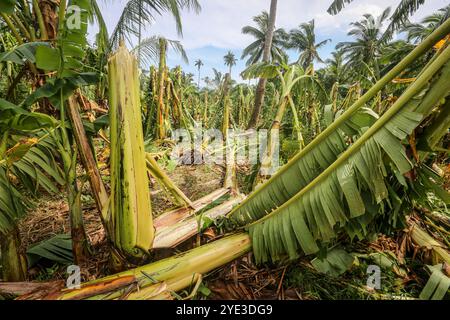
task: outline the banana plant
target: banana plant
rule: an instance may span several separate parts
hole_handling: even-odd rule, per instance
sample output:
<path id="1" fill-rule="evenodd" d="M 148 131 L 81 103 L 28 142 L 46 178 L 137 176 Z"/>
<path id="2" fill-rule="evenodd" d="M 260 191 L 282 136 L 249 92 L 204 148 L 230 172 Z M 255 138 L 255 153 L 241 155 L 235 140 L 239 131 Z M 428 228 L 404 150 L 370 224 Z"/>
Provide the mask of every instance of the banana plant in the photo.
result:
<path id="1" fill-rule="evenodd" d="M 58 24 L 54 33 L 58 36 L 49 43 L 31 42 L 18 48 L 7 54 L 2 55 L 2 59 L 9 59 L 20 64 L 25 62 L 46 72 L 44 79 L 40 74 L 38 88 L 27 97 L 20 105 L 24 110 L 41 101 L 45 105 L 50 105 L 59 111 L 60 126 L 50 134 L 60 155 L 63 164 L 65 182 L 69 204 L 74 256 L 76 262 L 82 262 L 87 252 L 87 242 L 82 221 L 81 200 L 81 195 L 78 189 L 76 172 L 77 160 L 77 148 L 73 148 L 72 139 L 66 117 L 66 101 L 79 87 L 96 82 L 96 75 L 91 73 L 83 73 L 84 66 L 82 62 L 85 55 L 86 40 L 89 12 L 89 3 L 82 0 L 70 2 L 82 11 L 75 13 L 68 11 L 67 1 L 63 0 L 59 3 L 58 12 Z M 40 17 L 38 6 L 34 2 L 35 12 Z M 40 29 L 41 38 L 45 38 L 44 29 Z M 72 25 L 74 18 L 79 20 L 79 24 Z M 28 5 L 24 5 L 25 12 Z"/>
<path id="2" fill-rule="evenodd" d="M 285 64 L 275 65 L 262 62 L 251 66 L 244 71 L 242 75 L 245 79 L 254 78 L 259 78 L 272 79 L 276 77 L 280 82 L 281 85 L 279 101 L 276 107 L 276 114 L 271 126 L 267 142 L 267 147 L 263 154 L 263 158 L 261 162 L 261 166 L 254 185 L 257 185 L 264 181 L 264 176 L 271 176 L 267 174 L 274 165 L 272 162 L 275 151 L 275 144 L 274 135 L 278 135 L 286 111 L 286 107 L 290 106 L 294 119 L 294 126 L 296 131 L 300 149 L 304 147 L 304 142 L 297 110 L 292 99 L 292 92 L 296 86 L 301 86 L 305 84 L 304 80 L 309 79 L 314 80 L 313 76 L 304 72 L 302 68 L 296 64 L 289 66 Z"/>
<path id="3" fill-rule="evenodd" d="M 384 179 L 386 172 L 381 156 L 384 149 L 386 157 L 390 158 L 398 175 L 409 171 L 412 167 L 404 152 L 400 141 L 418 125 L 424 116 L 437 102 L 436 97 L 447 93 L 448 86 L 432 86 L 420 105 L 412 98 L 416 96 L 428 85 L 428 81 L 447 63 L 449 50 L 445 51 L 430 64 L 416 81 L 384 115 L 374 122 L 374 118 L 357 111 L 402 70 L 448 33 L 450 25 L 448 21 L 412 52 L 396 67 L 375 85 L 351 107 L 341 115 L 324 131 L 313 142 L 308 145 L 273 177 L 258 189 L 230 213 L 230 217 L 243 226 L 249 227 L 253 240 L 255 253 L 259 261 L 266 261 L 270 256 L 275 259 L 287 251 L 291 257 L 297 256 L 297 249 L 301 248 L 306 254 L 318 253 L 319 249 L 317 242 L 328 243 L 334 238 L 337 226 L 344 227 L 351 237 L 362 237 L 368 222 L 372 220 L 377 208 L 372 206 L 387 198 L 387 191 Z M 362 134 L 349 149 L 343 138 L 343 127 L 357 128 Z M 347 199 L 344 208 L 341 204 L 343 198 Z M 442 71 L 441 80 L 447 74 Z M 413 105 L 405 108 L 400 112 L 406 104 Z M 362 189 L 367 192 L 361 195 Z"/>
<path id="4" fill-rule="evenodd" d="M 418 46 L 359 99 L 343 113 L 319 135 L 284 166 L 269 180 L 256 190 L 239 206 L 233 212 L 235 213 L 239 212 L 244 213 L 246 210 L 263 213 L 267 211 L 271 211 L 282 204 L 294 195 L 315 178 L 320 172 L 328 167 L 336 158 L 333 153 L 338 154 L 342 152 L 344 147 L 342 137 L 338 131 L 342 127 L 347 126 L 346 121 L 351 126 L 353 121 L 358 121 L 357 116 L 352 120 L 356 113 L 378 93 L 380 89 L 389 83 L 402 72 L 405 68 L 409 66 L 419 57 L 428 51 L 436 43 L 450 32 L 450 21 L 447 21 Z M 278 194 L 277 189 L 283 185 L 283 180 L 287 181 L 290 180 L 291 187 L 285 188 L 285 192 L 274 197 L 270 200 L 269 194 Z M 324 158 L 320 149 L 329 150 L 325 154 L 332 155 Z M 294 183 L 291 177 L 300 175 L 298 181 Z M 301 172 L 297 172 L 300 167 Z M 316 160 L 320 158 L 320 162 Z"/>
<path id="5" fill-rule="evenodd" d="M 45 130 L 55 131 L 59 122 L 49 116 L 34 112 L 29 112 L 0 98 L 0 235 L 2 278 L 7 281 L 24 281 L 26 274 L 26 262 L 20 251 L 20 239 L 17 225 L 21 218 L 25 216 L 32 204 L 23 193 L 23 189 L 17 187 L 17 182 L 27 191 L 35 194 L 40 187 L 52 194 L 56 194 L 64 181 L 54 154 L 55 145 Z"/>

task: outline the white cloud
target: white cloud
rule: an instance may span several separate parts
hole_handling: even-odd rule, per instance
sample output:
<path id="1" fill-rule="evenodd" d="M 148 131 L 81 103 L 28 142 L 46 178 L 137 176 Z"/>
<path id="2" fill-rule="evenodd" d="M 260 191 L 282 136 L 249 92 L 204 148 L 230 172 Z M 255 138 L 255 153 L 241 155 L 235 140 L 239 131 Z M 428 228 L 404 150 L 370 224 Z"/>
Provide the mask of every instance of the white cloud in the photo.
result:
<path id="1" fill-rule="evenodd" d="M 183 12 L 182 20 L 184 31 L 184 36 L 181 40 L 193 60 L 201 56 L 208 64 L 205 69 L 213 66 L 217 68 L 224 67 L 220 50 L 224 51 L 233 50 L 238 57 L 241 50 L 251 42 L 252 38 L 241 33 L 242 26 L 252 24 L 252 17 L 264 10 L 269 10 L 270 0 L 199 0 L 203 8 L 199 16 L 191 12 Z M 282 27 L 288 30 L 315 18 L 317 36 L 318 40 L 333 38 L 333 43 L 323 50 L 326 57 L 338 41 L 343 41 L 348 31 L 350 22 L 360 20 L 363 14 L 370 13 L 377 16 L 389 5 L 393 10 L 401 0 L 356 0 L 347 6 L 336 16 L 329 15 L 326 11 L 332 0 L 278 0 L 277 27 Z M 170 39 L 178 39 L 173 18 L 167 14 L 156 19 L 156 23 L 146 28 L 146 35 L 163 35 Z M 113 3 L 106 1 L 100 3 L 105 19 L 111 33 L 118 19 L 127 0 L 118 0 Z M 412 18 L 413 21 L 417 21 L 448 4 L 449 0 L 428 0 Z M 239 62 L 236 71 L 236 75 L 244 68 L 243 63 Z M 213 54 L 205 48 L 212 47 L 217 49 Z M 195 73 L 195 67 L 189 66 L 188 71 Z M 95 34 L 95 27 L 90 34 Z"/>
<path id="2" fill-rule="evenodd" d="M 183 18 L 184 34 L 183 43 L 188 50 L 208 46 L 231 49 L 243 48 L 252 38 L 241 34 L 242 27 L 252 23 L 251 18 L 264 10 L 269 10 L 270 0 L 199 0 L 204 10 L 198 15 L 193 13 L 183 12 Z M 358 20 L 365 13 L 370 13 L 377 16 L 388 6 L 395 8 L 400 0 L 379 0 L 375 2 L 371 0 L 356 0 L 352 3 L 347 5 L 338 15 L 332 16 L 325 12 L 332 0 L 283 0 L 278 2 L 277 26 L 289 29 L 294 27 L 303 22 L 315 19 L 318 32 L 324 37 L 328 37 L 333 34 L 347 30 L 350 22 Z M 147 28 L 147 35 L 160 34 L 173 39 L 178 38 L 175 28 L 173 19 L 167 14 L 162 17 L 158 17 L 155 24 Z M 127 0 L 119 0 L 113 4 L 109 3 L 101 4 L 104 14 L 109 26 L 110 31 L 112 31 Z M 428 0 L 425 4 L 413 18 L 413 20 L 418 20 L 431 13 L 435 10 L 448 4 L 448 0 Z"/>

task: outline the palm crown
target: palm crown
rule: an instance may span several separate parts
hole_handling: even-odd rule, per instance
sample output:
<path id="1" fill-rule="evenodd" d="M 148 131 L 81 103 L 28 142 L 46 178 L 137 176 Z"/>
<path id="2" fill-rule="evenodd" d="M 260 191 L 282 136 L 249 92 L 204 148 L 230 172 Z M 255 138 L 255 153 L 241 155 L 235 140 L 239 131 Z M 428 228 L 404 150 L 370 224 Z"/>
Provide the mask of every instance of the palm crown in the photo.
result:
<path id="1" fill-rule="evenodd" d="M 225 65 L 229 67 L 229 72 L 231 76 L 231 73 L 232 67 L 236 65 L 237 60 L 235 56 L 235 54 L 230 51 L 228 51 L 228 52 L 224 57 L 224 61 Z"/>
<path id="2" fill-rule="evenodd" d="M 315 24 L 313 19 L 311 22 L 305 23 L 300 24 L 299 28 L 293 29 L 289 32 L 289 39 L 287 43 L 286 42 L 286 47 L 290 49 L 294 49 L 300 52 L 300 55 L 298 61 L 305 68 L 312 64 L 315 60 L 319 62 L 324 62 L 319 55 L 318 50 L 324 46 L 331 39 L 327 39 L 316 43 L 315 28 Z"/>
<path id="3" fill-rule="evenodd" d="M 264 10 L 260 15 L 253 17 L 253 21 L 256 23 L 256 27 L 250 26 L 246 26 L 242 29 L 242 33 L 244 34 L 253 36 L 256 40 L 244 49 L 241 59 L 248 57 L 246 64 L 248 66 L 262 60 L 264 49 L 266 35 L 269 24 L 269 14 Z M 274 31 L 270 56 L 272 61 L 282 61 L 287 56 L 283 49 L 287 36 L 287 32 L 281 28 Z"/>

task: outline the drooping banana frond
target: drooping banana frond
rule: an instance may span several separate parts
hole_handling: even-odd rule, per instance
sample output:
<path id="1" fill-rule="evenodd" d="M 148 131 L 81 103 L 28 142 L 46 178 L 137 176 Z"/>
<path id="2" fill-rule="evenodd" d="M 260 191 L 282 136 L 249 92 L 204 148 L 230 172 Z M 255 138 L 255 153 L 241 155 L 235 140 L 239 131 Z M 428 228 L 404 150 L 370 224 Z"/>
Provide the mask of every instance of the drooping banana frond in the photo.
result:
<path id="1" fill-rule="evenodd" d="M 53 151 L 56 147 L 52 144 L 52 139 L 48 137 L 38 142 L 37 144 L 30 148 L 25 144 L 18 144 L 6 152 L 7 159 L 0 166 L 0 232 L 5 233 L 13 228 L 19 219 L 25 215 L 30 203 L 22 193 L 23 189 L 19 191 L 11 179 L 18 182 L 23 188 L 29 192 L 34 193 L 41 187 L 49 193 L 55 193 L 59 192 L 58 186 L 64 185 L 64 180 L 62 176 L 62 171 L 54 158 Z"/>
<path id="2" fill-rule="evenodd" d="M 0 233 L 5 234 L 13 228 L 18 220 L 25 215 L 27 206 L 24 198 L 16 188 L 10 182 L 7 177 L 7 173 L 6 169 L 0 166 Z"/>
<path id="3" fill-rule="evenodd" d="M 253 240 L 254 250 L 257 261 L 275 260 L 287 252 L 291 258 L 297 257 L 299 248 L 306 254 L 312 254 L 319 251 L 319 243 L 330 243 L 336 236 L 338 231 L 345 229 L 351 238 L 363 238 L 369 224 L 379 210 L 378 205 L 389 196 L 385 178 L 388 174 L 386 159 L 396 176 L 400 176 L 413 168 L 407 156 L 401 141 L 416 128 L 422 119 L 437 102 L 448 94 L 449 86 L 430 86 L 425 97 L 420 94 L 431 78 L 450 58 L 450 49 L 446 49 L 420 76 L 385 114 L 372 125 L 360 128 L 362 136 L 349 147 L 338 139 L 343 139 L 338 130 L 324 139 L 305 155 L 287 165 L 281 174 L 275 176 L 262 191 L 257 193 L 232 212 L 231 217 L 240 224 L 248 226 Z M 450 63 L 448 63 L 440 75 L 441 79 L 450 76 Z M 333 149 L 337 146 L 348 149 L 341 154 L 333 155 Z M 317 174 L 311 182 L 305 181 L 305 172 Z M 297 187 L 301 190 L 292 197 L 286 195 L 292 193 Z M 331 158 L 337 156 L 336 161 Z"/>
<path id="4" fill-rule="evenodd" d="M 10 168 L 10 173 L 17 177 L 21 182 L 29 191 L 34 193 L 41 187 L 49 193 L 58 193 L 59 191 L 58 187 L 65 184 L 62 174 L 62 172 L 53 154 L 53 150 L 57 148 L 50 136 L 40 141 L 28 150 L 26 152 L 20 160 L 13 162 Z"/>
<path id="5" fill-rule="evenodd" d="M 382 88 L 400 74 L 404 69 L 410 65 L 420 56 L 446 35 L 450 30 L 450 21 L 447 21 L 427 38 L 422 44 L 418 46 L 397 65 L 375 84 L 372 88 L 350 107 L 332 124 L 327 127 L 313 142 L 308 145 L 275 174 L 269 181 L 261 186 L 254 192 L 240 205 L 231 212 L 230 216 L 239 216 L 246 215 L 246 211 L 255 212 L 262 214 L 270 212 L 277 207 L 281 205 L 315 178 L 321 169 L 321 165 L 327 166 L 334 161 L 333 156 L 333 150 L 336 157 L 336 155 L 343 151 L 342 138 L 337 131 L 342 127 L 350 125 L 354 114 L 373 98 Z M 248 68 L 244 76 L 252 77 L 256 73 L 261 74 L 265 72 L 268 78 L 275 77 L 276 72 L 275 69 L 269 66 L 258 65 Z M 327 158 L 328 164 L 322 160 L 320 162 L 313 160 L 317 157 L 324 158 L 321 149 L 326 150 L 329 154 Z M 291 177 L 297 177 L 298 168 L 302 169 L 303 178 L 296 181 Z M 290 182 L 290 188 L 285 187 L 283 181 Z M 312 168 L 317 171 L 313 173 L 308 172 L 308 168 Z M 317 155 L 308 155 L 310 152 L 317 153 Z M 283 193 L 278 191 L 283 189 Z M 311 176 L 306 179 L 307 175 Z"/>

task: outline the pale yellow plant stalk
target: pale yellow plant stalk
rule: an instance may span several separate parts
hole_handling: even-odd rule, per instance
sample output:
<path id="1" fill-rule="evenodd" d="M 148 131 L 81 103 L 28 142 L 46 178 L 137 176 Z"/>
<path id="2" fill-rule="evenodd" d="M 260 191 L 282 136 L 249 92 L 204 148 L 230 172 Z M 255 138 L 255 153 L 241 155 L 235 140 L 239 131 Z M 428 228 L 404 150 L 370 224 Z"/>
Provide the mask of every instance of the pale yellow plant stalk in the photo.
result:
<path id="1" fill-rule="evenodd" d="M 170 196 L 174 201 L 175 205 L 193 208 L 193 204 L 191 200 L 177 187 L 166 173 L 161 169 L 156 161 L 151 154 L 147 153 L 146 156 L 146 163 L 148 172 L 152 175 Z"/>
<path id="2" fill-rule="evenodd" d="M 138 64 L 136 58 L 121 44 L 118 50 L 110 59 L 108 63 L 111 135 L 111 180 L 110 219 L 113 243 L 120 253 L 126 256 L 141 257 L 147 253 L 152 247 L 154 235 L 149 185 L 147 174 L 141 114 L 140 95 L 140 84 L 138 74 Z"/>
<path id="3" fill-rule="evenodd" d="M 210 243 L 175 256 L 147 265 L 83 284 L 80 289 L 66 289 L 60 292 L 49 295 L 43 299 L 68 300 L 74 300 L 87 299 L 91 300 L 136 299 L 159 299 L 168 298 L 168 293 L 180 291 L 197 282 L 199 275 L 203 275 L 238 258 L 251 250 L 251 244 L 250 237 L 245 233 L 240 233 Z"/>

